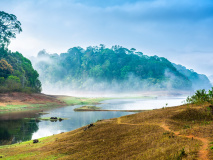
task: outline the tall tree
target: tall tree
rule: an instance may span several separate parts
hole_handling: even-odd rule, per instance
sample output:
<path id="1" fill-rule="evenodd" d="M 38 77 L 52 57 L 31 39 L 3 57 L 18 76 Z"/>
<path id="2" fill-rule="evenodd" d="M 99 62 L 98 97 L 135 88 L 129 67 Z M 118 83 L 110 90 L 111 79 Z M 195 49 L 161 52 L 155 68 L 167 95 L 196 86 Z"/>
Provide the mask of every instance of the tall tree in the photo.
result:
<path id="1" fill-rule="evenodd" d="M 22 31 L 21 24 L 17 19 L 17 17 L 15 15 L 6 13 L 7 12 L 1 11 L 0 12 L 0 46 L 4 45 L 8 45 L 10 43 L 10 39 L 12 38 L 16 38 L 16 33 L 20 33 Z"/>

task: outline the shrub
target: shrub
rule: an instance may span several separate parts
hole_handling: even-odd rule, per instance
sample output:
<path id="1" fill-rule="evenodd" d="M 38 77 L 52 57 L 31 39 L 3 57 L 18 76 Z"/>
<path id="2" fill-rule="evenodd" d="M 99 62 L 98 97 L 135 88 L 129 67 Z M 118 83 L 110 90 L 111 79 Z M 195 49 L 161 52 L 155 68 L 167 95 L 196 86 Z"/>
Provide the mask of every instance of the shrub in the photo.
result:
<path id="1" fill-rule="evenodd" d="M 213 104 L 213 86 L 212 89 L 208 91 L 208 93 L 204 90 L 206 89 L 201 90 L 197 90 L 194 95 L 190 96 L 192 97 L 187 97 L 186 102 L 189 104 L 196 104 L 198 105 L 206 103 L 206 102 L 209 103 Z"/>

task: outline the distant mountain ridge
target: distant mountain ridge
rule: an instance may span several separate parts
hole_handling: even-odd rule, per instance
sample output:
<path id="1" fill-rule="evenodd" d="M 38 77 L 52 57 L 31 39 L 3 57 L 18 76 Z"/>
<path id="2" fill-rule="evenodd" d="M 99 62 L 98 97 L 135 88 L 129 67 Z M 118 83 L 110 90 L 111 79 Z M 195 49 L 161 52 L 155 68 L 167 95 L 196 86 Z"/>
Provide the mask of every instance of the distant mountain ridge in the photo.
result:
<path id="1" fill-rule="evenodd" d="M 212 85 L 210 81 L 207 76 L 203 74 L 199 74 L 195 72 L 195 71 L 191 69 L 187 69 L 186 67 L 179 64 L 178 65 L 173 63 L 174 67 L 182 74 L 186 76 L 192 83 L 192 87 L 194 90 L 203 89 L 208 89 L 212 87 Z"/>
<path id="2" fill-rule="evenodd" d="M 80 47 L 74 47 L 69 49 L 66 53 L 56 54 L 49 54 L 44 50 L 40 51 L 37 57 L 31 58 L 33 66 L 38 72 L 40 76 L 40 79 L 43 85 L 43 89 L 48 88 L 63 88 L 67 90 L 75 90 L 98 91 L 102 90 L 115 91 L 131 91 L 154 90 L 191 90 L 200 88 L 201 89 L 210 87 L 208 78 L 204 75 L 200 75 L 185 68 L 172 63 L 163 57 L 145 55 L 141 52 L 137 52 L 134 48 L 129 49 L 116 45 L 106 49 L 104 45 L 99 45 L 101 46 L 88 47 L 84 49 Z M 201 84 L 204 80 L 206 84 Z"/>

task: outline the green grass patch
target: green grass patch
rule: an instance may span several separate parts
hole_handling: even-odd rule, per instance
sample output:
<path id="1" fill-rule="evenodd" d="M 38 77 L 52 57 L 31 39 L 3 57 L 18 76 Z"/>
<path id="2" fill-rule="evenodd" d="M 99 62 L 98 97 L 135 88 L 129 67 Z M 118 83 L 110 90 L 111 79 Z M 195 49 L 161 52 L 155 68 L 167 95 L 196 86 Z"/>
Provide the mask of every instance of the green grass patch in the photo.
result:
<path id="1" fill-rule="evenodd" d="M 157 97 L 153 96 L 146 96 L 130 97 L 116 97 L 112 98 L 106 97 L 88 98 L 82 97 L 77 97 L 61 96 L 63 97 L 59 97 L 58 99 L 65 102 L 68 105 L 80 105 L 93 104 L 97 104 L 101 102 L 101 101 L 113 99 L 154 99 Z"/>
<path id="2" fill-rule="evenodd" d="M 7 105 L 5 106 L 0 106 L 0 110 L 8 110 L 21 109 L 25 108 L 29 105 Z"/>
<path id="3" fill-rule="evenodd" d="M 62 119 L 63 120 L 67 120 L 69 118 L 63 118 L 57 117 L 57 119 L 51 119 L 51 117 L 43 117 L 41 118 L 24 118 L 24 119 L 37 120 L 51 120 L 49 121 L 53 120 L 57 120 Z"/>
<path id="4" fill-rule="evenodd" d="M 104 97 L 100 98 L 91 98 L 75 97 L 60 97 L 59 100 L 63 101 L 68 105 L 77 105 L 92 104 L 96 104 L 104 100 L 113 99 L 111 98 L 102 98 Z"/>
<path id="5" fill-rule="evenodd" d="M 47 109 L 56 107 L 60 106 L 56 103 L 47 103 L 43 104 L 34 104 L 18 105 L 12 105 L 0 106 L 0 113 L 14 112 L 23 111 L 39 110 L 43 109 Z"/>

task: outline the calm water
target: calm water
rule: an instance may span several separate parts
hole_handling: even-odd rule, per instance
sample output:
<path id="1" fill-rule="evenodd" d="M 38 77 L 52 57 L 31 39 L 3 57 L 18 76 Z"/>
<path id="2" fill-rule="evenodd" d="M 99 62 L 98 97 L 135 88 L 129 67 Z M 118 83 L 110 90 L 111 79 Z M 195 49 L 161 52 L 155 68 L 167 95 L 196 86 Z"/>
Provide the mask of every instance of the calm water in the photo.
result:
<path id="1" fill-rule="evenodd" d="M 4 115 L 0 115 L 0 145 L 11 144 L 23 141 L 39 138 L 73 130 L 97 121 L 97 120 L 114 118 L 135 113 L 135 112 L 106 111 L 94 112 L 96 111 L 82 112 L 76 112 L 72 109 L 82 106 L 80 105 L 73 106 L 69 106 L 61 108 L 54 109 L 47 111 L 49 113 L 45 115 L 41 115 L 34 113 L 27 113 L 19 115 L 15 114 Z M 102 109 L 117 110 L 140 110 L 155 109 L 165 107 L 167 102 L 168 106 L 175 106 L 180 105 L 185 98 L 163 98 L 159 99 L 153 99 L 149 100 L 137 99 L 117 99 L 102 101 L 102 104 L 97 105 L 98 107 L 102 107 Z M 27 120 L 23 118 L 53 117 L 51 116 L 57 117 L 68 118 L 68 120 L 64 120 L 60 122 L 43 121 Z"/>

